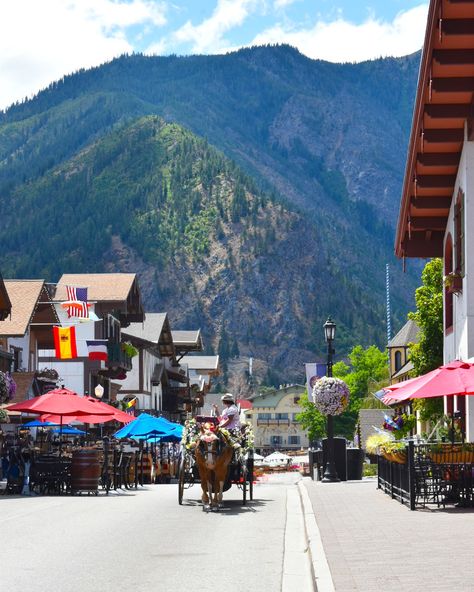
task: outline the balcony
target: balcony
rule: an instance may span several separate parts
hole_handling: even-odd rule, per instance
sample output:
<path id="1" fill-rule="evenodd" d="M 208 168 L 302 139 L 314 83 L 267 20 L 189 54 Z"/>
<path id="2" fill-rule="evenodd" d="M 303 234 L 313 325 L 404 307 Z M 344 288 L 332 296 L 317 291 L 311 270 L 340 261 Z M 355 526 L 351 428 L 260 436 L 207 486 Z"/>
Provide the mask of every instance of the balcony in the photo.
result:
<path id="1" fill-rule="evenodd" d="M 257 426 L 289 426 L 290 424 L 290 420 L 288 419 L 257 419 Z"/>
<path id="2" fill-rule="evenodd" d="M 108 359 L 105 365 L 110 369 L 117 369 L 126 372 L 132 370 L 132 358 L 124 352 L 121 346 L 121 343 L 113 342 L 109 342 L 107 346 L 108 355 Z"/>

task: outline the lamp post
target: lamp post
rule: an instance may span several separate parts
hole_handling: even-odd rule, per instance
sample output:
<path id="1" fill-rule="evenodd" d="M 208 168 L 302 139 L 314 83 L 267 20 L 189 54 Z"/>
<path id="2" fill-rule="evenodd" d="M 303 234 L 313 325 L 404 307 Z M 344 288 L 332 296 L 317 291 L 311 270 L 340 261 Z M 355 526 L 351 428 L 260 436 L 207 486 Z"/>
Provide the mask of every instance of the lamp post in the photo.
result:
<path id="1" fill-rule="evenodd" d="M 339 482 L 334 460 L 334 440 L 333 419 L 333 415 L 327 415 L 327 460 L 323 477 L 322 482 Z M 328 345 L 327 354 L 327 376 L 332 377 L 333 356 L 335 352 L 333 348 L 333 342 L 335 337 L 336 325 L 329 316 L 324 325 L 324 329 L 325 339 Z"/>

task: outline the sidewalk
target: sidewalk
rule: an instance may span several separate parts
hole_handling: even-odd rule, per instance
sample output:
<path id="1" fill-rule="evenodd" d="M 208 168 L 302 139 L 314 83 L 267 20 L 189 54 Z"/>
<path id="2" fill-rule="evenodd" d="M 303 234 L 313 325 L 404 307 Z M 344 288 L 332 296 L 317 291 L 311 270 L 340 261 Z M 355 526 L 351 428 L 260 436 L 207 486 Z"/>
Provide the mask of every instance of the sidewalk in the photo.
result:
<path id="1" fill-rule="evenodd" d="M 307 529 L 320 534 L 333 585 L 323 577 L 319 580 L 316 568 L 321 557 L 313 557 L 318 592 L 329 592 L 332 588 L 339 592 L 353 591 L 368 592 L 409 592 L 423 589 L 432 592 L 472 592 L 474 588 L 474 573 L 472 567 L 472 556 L 474 545 L 474 509 L 459 509 L 449 508 L 436 510 L 420 509 L 413 512 L 377 489 L 375 479 L 336 483 L 322 483 L 305 478 L 300 486 L 307 490 L 312 508 L 305 508 Z"/>

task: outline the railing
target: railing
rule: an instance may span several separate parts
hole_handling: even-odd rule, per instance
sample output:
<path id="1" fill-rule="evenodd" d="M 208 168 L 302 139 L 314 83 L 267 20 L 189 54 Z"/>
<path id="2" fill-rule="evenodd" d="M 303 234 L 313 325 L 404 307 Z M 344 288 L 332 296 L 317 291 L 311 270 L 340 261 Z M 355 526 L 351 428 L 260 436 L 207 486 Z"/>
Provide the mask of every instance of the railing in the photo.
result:
<path id="1" fill-rule="evenodd" d="M 474 507 L 474 446 L 458 444 L 421 444 L 415 446 L 413 442 L 409 442 L 406 447 L 406 459 L 404 463 L 391 461 L 381 456 L 378 457 L 378 488 L 403 504 L 407 503 L 412 511 L 419 503 L 423 506 L 430 502 L 438 505 L 453 504 L 470 507 Z"/>
<path id="2" fill-rule="evenodd" d="M 411 510 L 415 509 L 416 496 L 414 462 L 414 443 L 410 441 L 407 447 L 406 463 L 394 462 L 382 456 L 378 456 L 378 488 L 403 504 L 407 504 Z"/>
<path id="3" fill-rule="evenodd" d="M 263 425 L 272 426 L 272 425 L 276 426 L 280 425 L 284 425 L 288 426 L 289 424 L 289 420 L 287 419 L 257 419 L 257 425 Z"/>

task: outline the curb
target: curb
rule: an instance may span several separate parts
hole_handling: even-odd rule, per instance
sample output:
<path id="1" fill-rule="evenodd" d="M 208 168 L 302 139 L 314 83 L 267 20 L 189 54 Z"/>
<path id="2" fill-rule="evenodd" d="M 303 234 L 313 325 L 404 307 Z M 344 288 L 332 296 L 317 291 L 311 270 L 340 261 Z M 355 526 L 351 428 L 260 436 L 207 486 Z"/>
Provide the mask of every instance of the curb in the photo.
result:
<path id="1" fill-rule="evenodd" d="M 335 592 L 334 584 L 322 541 L 320 533 L 308 492 L 304 484 L 303 480 L 299 480 L 298 485 L 303 511 L 305 529 L 308 542 L 309 552 L 313 578 L 317 592 Z"/>
<path id="2" fill-rule="evenodd" d="M 281 592 L 315 592 L 314 579 L 312 571 L 312 566 L 306 534 L 304 513 L 299 490 L 297 487 L 292 487 L 287 491 L 286 506 L 286 519 L 284 541 L 283 564 L 281 586 Z"/>

